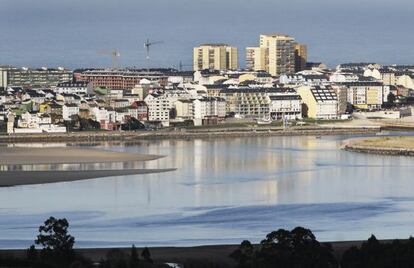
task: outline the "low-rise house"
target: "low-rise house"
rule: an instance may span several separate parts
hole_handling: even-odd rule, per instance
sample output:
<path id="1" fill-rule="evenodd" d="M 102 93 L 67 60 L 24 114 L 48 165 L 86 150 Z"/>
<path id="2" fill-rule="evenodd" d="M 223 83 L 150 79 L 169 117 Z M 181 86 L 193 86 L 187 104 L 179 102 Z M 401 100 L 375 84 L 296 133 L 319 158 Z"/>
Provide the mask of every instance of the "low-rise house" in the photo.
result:
<path id="1" fill-rule="evenodd" d="M 44 102 L 45 102 L 46 98 L 45 94 L 33 90 L 29 90 L 25 92 L 27 93 L 22 94 L 21 100 L 22 99 L 23 101 L 28 100 L 29 100 L 35 104 L 39 105 Z"/>
<path id="2" fill-rule="evenodd" d="M 19 101 L 7 101 L 2 104 L 5 108 L 5 109 L 10 110 L 17 109 L 20 105 L 21 102 Z"/>
<path id="3" fill-rule="evenodd" d="M 124 90 L 122 89 L 111 89 L 109 93 L 109 96 L 108 97 L 116 99 L 122 99 L 124 95 Z"/>
<path id="4" fill-rule="evenodd" d="M 116 109 L 121 108 L 125 108 L 131 105 L 130 101 L 127 99 L 115 99 L 110 101 L 110 106 Z"/>
<path id="5" fill-rule="evenodd" d="M 329 81 L 333 83 L 344 83 L 355 82 L 359 81 L 359 77 L 358 75 L 353 73 L 349 73 L 335 72 L 329 76 Z"/>
<path id="6" fill-rule="evenodd" d="M 138 94 L 127 93 L 125 94 L 124 95 L 123 99 L 125 99 L 129 101 L 129 104 L 131 104 L 137 101 L 138 101 L 142 100 L 140 99 L 140 95 Z"/>
<path id="7" fill-rule="evenodd" d="M 137 115 L 136 119 L 141 120 L 139 121 L 144 121 L 148 120 L 148 108 L 147 104 L 143 101 L 137 101 L 139 102 L 134 102 L 131 106 L 132 108 L 136 108 L 137 110 Z"/>
<path id="8" fill-rule="evenodd" d="M 130 117 L 129 110 L 130 109 L 125 109 L 119 108 L 121 109 L 115 109 L 115 121 L 119 123 L 125 123 L 128 117 Z"/>
<path id="9" fill-rule="evenodd" d="M 81 96 L 94 94 L 93 90 L 93 86 L 92 82 L 88 82 L 80 81 L 76 82 L 72 81 L 68 81 L 70 82 L 65 82 L 59 83 L 55 89 L 55 92 L 59 94 L 75 94 Z"/>
<path id="10" fill-rule="evenodd" d="M 105 124 L 105 122 L 109 122 L 110 120 L 110 114 L 107 109 L 106 109 L 102 107 L 97 107 L 91 107 L 90 114 L 91 112 L 91 117 L 96 121 L 100 123 L 102 128 L 102 124 Z"/>
<path id="11" fill-rule="evenodd" d="M 405 72 L 406 73 L 397 73 L 396 76 L 397 81 L 396 82 L 397 85 L 403 86 L 410 89 L 414 89 L 414 75 L 413 73 L 409 73 Z"/>
<path id="12" fill-rule="evenodd" d="M 37 113 L 31 113 L 27 112 L 22 114 L 20 119 L 18 121 L 18 128 L 14 129 L 14 133 L 40 133 L 44 132 L 51 133 L 62 133 L 66 132 L 66 128 L 52 123 L 52 119 L 50 115 L 43 114 Z"/>
<path id="13" fill-rule="evenodd" d="M 304 85 L 315 85 L 326 84 L 329 80 L 327 76 L 325 74 L 313 71 L 302 71 L 295 74 L 285 74 L 280 76 L 279 78 L 279 82 L 283 84 Z"/>
<path id="14" fill-rule="evenodd" d="M 0 105 L 0 121 L 5 121 L 5 120 L 7 116 L 8 111 L 6 110 L 4 106 Z"/>
<path id="15" fill-rule="evenodd" d="M 74 104 L 79 105 L 81 101 L 81 97 L 75 94 L 70 94 L 62 93 L 64 94 L 59 94 L 59 99 L 60 99 L 65 103 L 70 104 Z"/>

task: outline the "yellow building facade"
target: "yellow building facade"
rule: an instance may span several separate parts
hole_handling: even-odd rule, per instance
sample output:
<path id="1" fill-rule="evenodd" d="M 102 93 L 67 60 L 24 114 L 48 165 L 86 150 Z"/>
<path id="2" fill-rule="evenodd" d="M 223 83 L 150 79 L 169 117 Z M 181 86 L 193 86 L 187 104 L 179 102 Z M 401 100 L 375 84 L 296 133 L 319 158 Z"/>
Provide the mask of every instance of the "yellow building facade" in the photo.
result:
<path id="1" fill-rule="evenodd" d="M 308 56 L 307 51 L 307 46 L 303 44 L 296 43 L 294 46 L 295 52 L 295 72 L 299 72 L 304 70 L 306 69 L 307 57 Z"/>
<path id="2" fill-rule="evenodd" d="M 248 69 L 257 71 L 261 70 L 269 73 L 273 76 L 279 76 L 283 74 L 290 74 L 295 73 L 295 40 L 291 36 L 280 34 L 262 34 L 260 37 L 260 43 L 259 47 L 250 47 L 246 48 L 246 65 Z M 302 51 L 303 53 L 303 46 Z"/>
<path id="3" fill-rule="evenodd" d="M 203 44 L 193 49 L 193 67 L 194 71 L 205 70 L 205 69 L 216 70 L 238 70 L 238 48 L 230 46 L 226 44 Z"/>

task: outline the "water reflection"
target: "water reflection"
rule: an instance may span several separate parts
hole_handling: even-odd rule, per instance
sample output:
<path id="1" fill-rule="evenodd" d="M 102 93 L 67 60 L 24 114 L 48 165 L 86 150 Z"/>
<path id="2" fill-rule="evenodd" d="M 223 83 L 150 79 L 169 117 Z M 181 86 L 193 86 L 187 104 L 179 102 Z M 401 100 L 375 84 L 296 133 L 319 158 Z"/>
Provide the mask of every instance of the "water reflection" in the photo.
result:
<path id="1" fill-rule="evenodd" d="M 118 177 L 73 182 L 0 189 L 0 247 L 7 247 L 9 239 L 18 239 L 21 246 L 32 239 L 40 222 L 49 215 L 63 215 L 71 221 L 74 233 L 82 245 L 93 246 L 128 245 L 191 245 L 239 242 L 246 237 L 256 242 L 267 232 L 280 227 L 290 228 L 300 224 L 314 229 L 322 240 L 349 239 L 366 239 L 373 231 L 381 238 L 409 237 L 414 220 L 411 215 L 414 211 L 413 186 L 414 158 L 370 155 L 342 151 L 338 149 L 344 137 L 326 137 L 319 139 L 312 137 L 258 137 L 248 138 L 143 141 L 137 142 L 111 142 L 87 144 L 65 144 L 69 146 L 87 146 L 101 149 L 162 155 L 167 157 L 153 161 L 133 163 L 99 164 L 15 166 L 6 168 L 22 170 L 37 170 L 52 169 L 56 170 L 146 168 L 176 167 L 177 171 L 169 173 Z"/>

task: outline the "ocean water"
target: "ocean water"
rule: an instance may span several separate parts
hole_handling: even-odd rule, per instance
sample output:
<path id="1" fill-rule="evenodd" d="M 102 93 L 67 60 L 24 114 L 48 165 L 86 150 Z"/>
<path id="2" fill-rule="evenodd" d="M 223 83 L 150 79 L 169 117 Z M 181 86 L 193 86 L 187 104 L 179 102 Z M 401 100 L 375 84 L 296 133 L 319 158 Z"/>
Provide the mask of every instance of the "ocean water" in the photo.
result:
<path id="1" fill-rule="evenodd" d="M 309 45 L 309 61 L 321 61 L 333 67 L 342 62 L 376 62 L 386 64 L 409 64 L 414 62 L 414 52 L 412 48 L 414 37 L 410 34 L 414 19 L 413 15 L 414 5 L 410 0 L 387 1 L 383 0 L 356 0 L 340 1 L 318 0 L 259 0 L 255 1 L 239 0 L 112 0 L 105 1 L 96 0 L 17 0 L 0 0 L 0 65 L 6 64 L 37 67 L 44 66 L 62 66 L 70 68 L 89 67 L 111 67 L 111 56 L 100 53 L 116 49 L 121 53 L 118 66 L 157 67 L 176 67 L 181 60 L 185 69 L 191 69 L 192 61 L 192 48 L 200 43 L 215 42 L 225 42 L 239 47 L 240 66 L 244 67 L 245 47 L 258 45 L 260 33 L 285 33 L 294 36 L 298 41 Z M 164 41 L 151 47 L 151 61 L 146 63 L 143 43 L 148 38 L 153 41 Z"/>
<path id="2" fill-rule="evenodd" d="M 70 223 L 70 233 L 76 237 L 77 247 L 137 246 L 182 246 L 239 243 L 245 238 L 258 243 L 268 232 L 282 228 L 291 228 L 302 226 L 312 229 L 319 240 L 326 241 L 367 239 L 373 232 L 380 239 L 407 238 L 413 234 L 414 195 L 412 191 L 413 186 L 414 159 L 407 157 L 372 155 L 343 151 L 339 148 L 345 136 L 318 138 L 312 137 L 260 137 L 248 138 L 144 141 L 137 143 L 105 143 L 93 145 L 104 149 L 166 155 L 161 159 L 140 164 L 139 168 L 163 168 L 176 167 L 177 171 L 166 173 L 106 178 L 74 182 L 14 187 L 0 189 L 0 248 L 14 248 L 29 247 L 36 235 L 38 226 L 49 216 L 66 217 Z"/>

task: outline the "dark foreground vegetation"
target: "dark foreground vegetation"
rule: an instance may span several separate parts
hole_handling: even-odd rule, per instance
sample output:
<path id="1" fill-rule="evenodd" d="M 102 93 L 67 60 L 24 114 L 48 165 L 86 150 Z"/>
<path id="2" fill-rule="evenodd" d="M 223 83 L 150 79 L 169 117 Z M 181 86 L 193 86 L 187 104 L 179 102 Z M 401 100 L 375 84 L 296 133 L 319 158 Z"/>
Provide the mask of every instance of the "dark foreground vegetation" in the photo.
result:
<path id="1" fill-rule="evenodd" d="M 275 267 L 298 268 L 319 268 L 342 267 L 346 268 L 379 267 L 414 267 L 414 238 L 402 241 L 396 240 L 389 243 L 381 243 L 373 235 L 359 247 L 353 246 L 337 254 L 331 244 L 318 242 L 313 233 L 308 229 L 298 227 L 290 231 L 282 229 L 270 233 L 258 244 L 253 244 L 248 241 L 244 241 L 228 256 L 218 256 L 210 259 L 202 258 L 183 259 L 178 256 L 171 259 L 174 261 L 160 261 L 152 258 L 150 249 L 146 248 L 139 250 L 133 245 L 129 250 L 114 249 L 108 250 L 101 257 L 100 261 L 93 261 L 74 250 L 75 238 L 68 233 L 69 224 L 67 220 L 49 217 L 39 229 L 39 233 L 31 247 L 27 249 L 24 257 L 16 257 L 2 253 L 0 255 L 0 267 L 65 268 L 87 268 L 91 267 L 112 268 L 181 267 L 191 268 L 195 267 L 206 268 L 210 267 L 219 268 L 229 267 L 250 268 L 256 267 L 260 268 Z M 175 266 L 166 262 L 176 263 L 179 259 L 183 260 Z M 231 261 L 219 261 L 226 259 Z"/>

